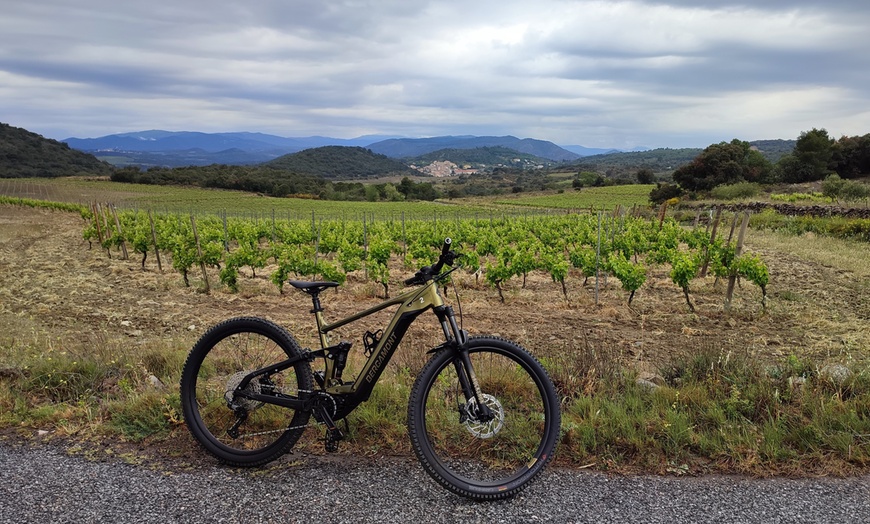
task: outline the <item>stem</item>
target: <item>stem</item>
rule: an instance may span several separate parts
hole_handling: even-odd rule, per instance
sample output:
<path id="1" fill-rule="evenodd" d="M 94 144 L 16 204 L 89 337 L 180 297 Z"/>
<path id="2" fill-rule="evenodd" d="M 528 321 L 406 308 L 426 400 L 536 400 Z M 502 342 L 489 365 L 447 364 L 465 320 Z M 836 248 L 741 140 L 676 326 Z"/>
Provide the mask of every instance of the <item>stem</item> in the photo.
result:
<path id="1" fill-rule="evenodd" d="M 694 313 L 695 309 L 693 305 L 690 300 L 688 286 L 686 286 L 682 288 L 684 293 L 685 298 L 691 312 Z"/>

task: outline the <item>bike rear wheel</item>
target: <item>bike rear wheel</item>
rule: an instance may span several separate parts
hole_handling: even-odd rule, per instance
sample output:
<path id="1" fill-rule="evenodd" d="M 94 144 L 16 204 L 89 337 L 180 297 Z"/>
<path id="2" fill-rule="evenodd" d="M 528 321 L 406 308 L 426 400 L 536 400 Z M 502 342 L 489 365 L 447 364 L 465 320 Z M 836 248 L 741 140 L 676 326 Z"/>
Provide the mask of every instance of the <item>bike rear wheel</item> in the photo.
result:
<path id="1" fill-rule="evenodd" d="M 184 418 L 191 433 L 206 450 L 222 461 L 237 466 L 256 466 L 272 461 L 290 449 L 299 440 L 311 413 L 233 396 L 233 392 L 240 384 L 245 376 L 253 371 L 300 355 L 302 351 L 295 339 L 281 327 L 267 320 L 258 318 L 235 318 L 220 323 L 205 333 L 192 349 L 184 366 L 181 381 L 181 401 Z M 261 375 L 250 381 L 245 391 L 261 394 L 281 394 L 297 398 L 300 390 L 312 391 L 313 381 L 309 364 L 303 360 L 286 370 L 268 375 Z"/>
<path id="2" fill-rule="evenodd" d="M 489 409 L 481 410 L 476 399 L 467 399 L 460 385 L 461 366 L 458 352 L 445 350 L 432 357 L 418 377 L 411 393 L 408 415 L 408 429 L 414 451 L 426 470 L 437 482 L 457 494 L 479 500 L 506 498 L 515 495 L 540 473 L 552 457 L 560 432 L 560 407 L 554 386 L 540 363 L 520 346 L 505 340 L 489 337 L 470 338 L 467 345 L 470 360 L 482 393 L 480 401 Z"/>

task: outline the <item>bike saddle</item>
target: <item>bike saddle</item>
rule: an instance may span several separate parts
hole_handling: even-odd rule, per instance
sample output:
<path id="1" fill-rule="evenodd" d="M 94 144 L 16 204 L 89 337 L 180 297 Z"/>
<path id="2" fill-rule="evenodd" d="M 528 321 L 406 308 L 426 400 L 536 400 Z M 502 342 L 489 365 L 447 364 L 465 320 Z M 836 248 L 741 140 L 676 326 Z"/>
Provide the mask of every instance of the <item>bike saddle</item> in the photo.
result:
<path id="1" fill-rule="evenodd" d="M 288 280 L 287 282 L 294 287 L 303 291 L 309 294 L 316 295 L 326 289 L 339 286 L 339 283 L 327 281 L 318 281 L 312 282 L 306 281 Z"/>

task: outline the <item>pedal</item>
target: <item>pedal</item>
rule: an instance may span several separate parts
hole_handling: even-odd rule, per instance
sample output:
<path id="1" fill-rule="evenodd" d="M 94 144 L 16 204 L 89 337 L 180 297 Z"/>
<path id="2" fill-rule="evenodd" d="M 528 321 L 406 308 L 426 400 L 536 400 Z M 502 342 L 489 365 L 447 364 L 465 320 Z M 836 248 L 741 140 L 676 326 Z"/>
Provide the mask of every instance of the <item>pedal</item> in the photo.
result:
<path id="1" fill-rule="evenodd" d="M 338 449 L 338 442 L 346 437 L 336 425 L 330 414 L 321 403 L 315 410 L 314 413 L 317 420 L 326 426 L 325 449 L 328 452 L 336 452 Z"/>
<path id="2" fill-rule="evenodd" d="M 344 434 L 336 427 L 326 429 L 325 444 L 325 450 L 330 453 L 338 452 L 338 442 L 344 438 Z"/>

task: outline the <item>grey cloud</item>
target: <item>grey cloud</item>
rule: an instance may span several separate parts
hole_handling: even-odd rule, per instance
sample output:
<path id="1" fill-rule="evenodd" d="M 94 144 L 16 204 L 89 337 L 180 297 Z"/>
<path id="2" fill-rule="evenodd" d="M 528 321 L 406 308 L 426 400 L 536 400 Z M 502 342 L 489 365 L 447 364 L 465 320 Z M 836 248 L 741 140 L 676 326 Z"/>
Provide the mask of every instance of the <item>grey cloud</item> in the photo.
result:
<path id="1" fill-rule="evenodd" d="M 57 121 L 47 122 L 39 100 L 28 100 L 28 90 L 66 101 L 67 127 L 77 135 L 76 125 L 94 135 L 145 127 L 169 127 L 160 122 L 205 122 L 213 129 L 349 136 L 356 132 L 422 135 L 479 133 L 523 135 L 523 131 L 549 133 L 535 138 L 601 146 L 608 140 L 679 146 L 675 141 L 702 140 L 717 134 L 718 119 L 701 122 L 694 109 L 702 100 L 714 106 L 757 93 L 815 92 L 833 88 L 848 95 L 834 111 L 814 113 L 818 127 L 836 124 L 863 134 L 854 118 L 830 119 L 868 98 L 870 38 L 865 28 L 870 2 L 832 2 L 642 1 L 631 2 L 521 1 L 340 1 L 265 0 L 249 3 L 190 1 L 123 4 L 106 0 L 48 1 L 12 6 L 0 21 L 0 82 L 7 77 L 9 86 L 0 86 L 0 114 L 15 115 L 21 127 L 59 128 Z M 745 115 L 746 129 L 755 130 L 761 117 L 781 123 L 771 131 L 787 139 L 802 131 L 786 115 L 788 107 L 779 114 Z M 76 109 L 103 106 L 104 131 L 93 115 Z"/>
<path id="2" fill-rule="evenodd" d="M 749 0 L 638 0 L 639 3 L 677 7 L 710 9 L 714 10 L 746 8 L 755 10 L 776 11 L 786 11 L 796 9 L 807 9 L 815 11 L 861 13 L 866 14 L 870 13 L 870 4 L 863 0 L 826 0 L 822 2 L 815 0 L 765 0 L 761 1 Z"/>

